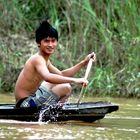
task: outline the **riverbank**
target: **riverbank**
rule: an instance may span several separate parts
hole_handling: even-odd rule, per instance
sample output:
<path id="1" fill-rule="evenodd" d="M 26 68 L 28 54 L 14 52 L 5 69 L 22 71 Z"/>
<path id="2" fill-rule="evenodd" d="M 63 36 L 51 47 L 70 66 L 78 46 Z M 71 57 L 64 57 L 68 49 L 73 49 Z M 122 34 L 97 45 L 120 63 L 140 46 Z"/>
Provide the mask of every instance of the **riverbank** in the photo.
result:
<path id="1" fill-rule="evenodd" d="M 23 1 L 11 1 L 5 2 L 5 0 L 1 0 L 0 5 L 1 14 L 0 19 L 0 49 L 2 50 L 0 53 L 0 91 L 12 92 L 18 75 L 25 62 L 30 56 L 36 52 L 38 48 L 35 41 L 35 37 L 34 33 L 37 26 L 42 19 L 47 18 L 52 25 L 59 31 L 59 44 L 55 53 L 51 58 L 52 63 L 61 70 L 68 68 L 72 66 L 84 58 L 89 52 L 95 51 L 97 58 L 96 62 L 92 68 L 89 79 L 89 85 L 86 91 L 87 95 L 89 92 L 93 96 L 98 95 L 134 98 L 140 98 L 140 54 L 139 56 L 140 48 L 140 37 L 139 14 L 140 5 L 138 1 L 99 1 L 93 2 L 93 0 L 79 1 L 71 1 L 67 0 L 51 1 L 49 3 L 42 0 L 33 2 L 29 0 L 31 2 Z M 78 77 L 83 77 L 85 72 L 85 68 L 76 75 Z M 81 88 L 74 87 L 74 92 L 79 93 Z"/>

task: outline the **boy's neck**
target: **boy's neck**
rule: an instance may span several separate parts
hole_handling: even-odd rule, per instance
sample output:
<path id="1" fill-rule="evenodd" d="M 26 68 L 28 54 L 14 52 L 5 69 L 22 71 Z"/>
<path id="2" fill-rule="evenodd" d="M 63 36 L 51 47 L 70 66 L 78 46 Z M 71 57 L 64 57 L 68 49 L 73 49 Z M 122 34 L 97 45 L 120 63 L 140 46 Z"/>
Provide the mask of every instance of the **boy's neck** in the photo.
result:
<path id="1" fill-rule="evenodd" d="M 48 60 L 50 56 L 50 54 L 42 53 L 44 52 L 39 51 L 39 53 L 38 54 L 44 57 L 45 60 Z"/>

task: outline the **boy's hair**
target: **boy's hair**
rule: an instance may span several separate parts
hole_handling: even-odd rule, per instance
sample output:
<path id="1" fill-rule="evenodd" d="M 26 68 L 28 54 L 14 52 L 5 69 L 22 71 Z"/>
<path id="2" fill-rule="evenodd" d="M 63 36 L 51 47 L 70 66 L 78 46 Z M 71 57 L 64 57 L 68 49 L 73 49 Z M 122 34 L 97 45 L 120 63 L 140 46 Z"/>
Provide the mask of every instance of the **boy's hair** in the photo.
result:
<path id="1" fill-rule="evenodd" d="M 42 39 L 49 37 L 53 37 L 57 39 L 58 42 L 58 34 L 57 30 L 50 25 L 47 20 L 45 20 L 41 22 L 39 26 L 36 30 L 35 33 L 36 42 L 39 43 L 40 43 Z"/>

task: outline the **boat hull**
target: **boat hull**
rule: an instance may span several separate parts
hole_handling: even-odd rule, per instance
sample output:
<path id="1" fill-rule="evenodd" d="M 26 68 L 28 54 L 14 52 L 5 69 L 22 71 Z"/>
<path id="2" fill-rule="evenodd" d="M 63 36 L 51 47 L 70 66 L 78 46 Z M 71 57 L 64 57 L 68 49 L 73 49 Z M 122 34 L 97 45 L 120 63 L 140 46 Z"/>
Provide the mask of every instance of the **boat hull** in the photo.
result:
<path id="1" fill-rule="evenodd" d="M 120 108 L 119 107 L 118 105 L 114 105 L 111 103 L 100 101 L 98 102 L 89 102 L 81 103 L 78 105 L 75 103 L 67 103 L 60 107 L 56 106 L 48 106 L 44 114 L 43 113 L 42 121 L 49 121 L 47 120 L 54 121 L 63 121 L 74 120 L 78 120 L 87 122 L 91 122 L 104 118 L 106 114 L 116 111 Z M 39 115 L 40 109 L 38 108 L 17 108 L 16 109 L 15 104 L 0 104 L 0 119 L 8 119 L 24 121 L 38 121 L 39 119 Z"/>

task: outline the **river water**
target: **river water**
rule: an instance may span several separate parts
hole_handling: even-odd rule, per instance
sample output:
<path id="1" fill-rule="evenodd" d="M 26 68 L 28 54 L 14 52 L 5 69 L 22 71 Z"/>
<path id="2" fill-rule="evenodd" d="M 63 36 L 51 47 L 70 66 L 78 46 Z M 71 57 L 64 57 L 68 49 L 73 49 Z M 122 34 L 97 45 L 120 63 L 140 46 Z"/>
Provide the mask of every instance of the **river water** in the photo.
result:
<path id="1" fill-rule="evenodd" d="M 109 101 L 115 104 L 119 105 L 119 110 L 110 114 L 108 114 L 101 120 L 96 122 L 90 123 L 89 123 L 74 121 L 52 123 L 48 122 L 44 123 L 34 122 L 24 122 L 12 120 L 0 120 L 0 139 L 11 140 L 44 140 L 63 139 L 67 140 L 71 139 L 78 140 L 140 140 L 140 100 L 136 99 L 113 98 L 106 97 L 102 98 L 95 98 L 91 97 L 89 98 L 84 98 L 83 101 Z M 0 103 L 13 103 L 14 101 L 14 97 L 8 95 L 0 94 Z M 71 102 L 75 102 L 75 98 L 71 97 L 69 101 Z"/>

